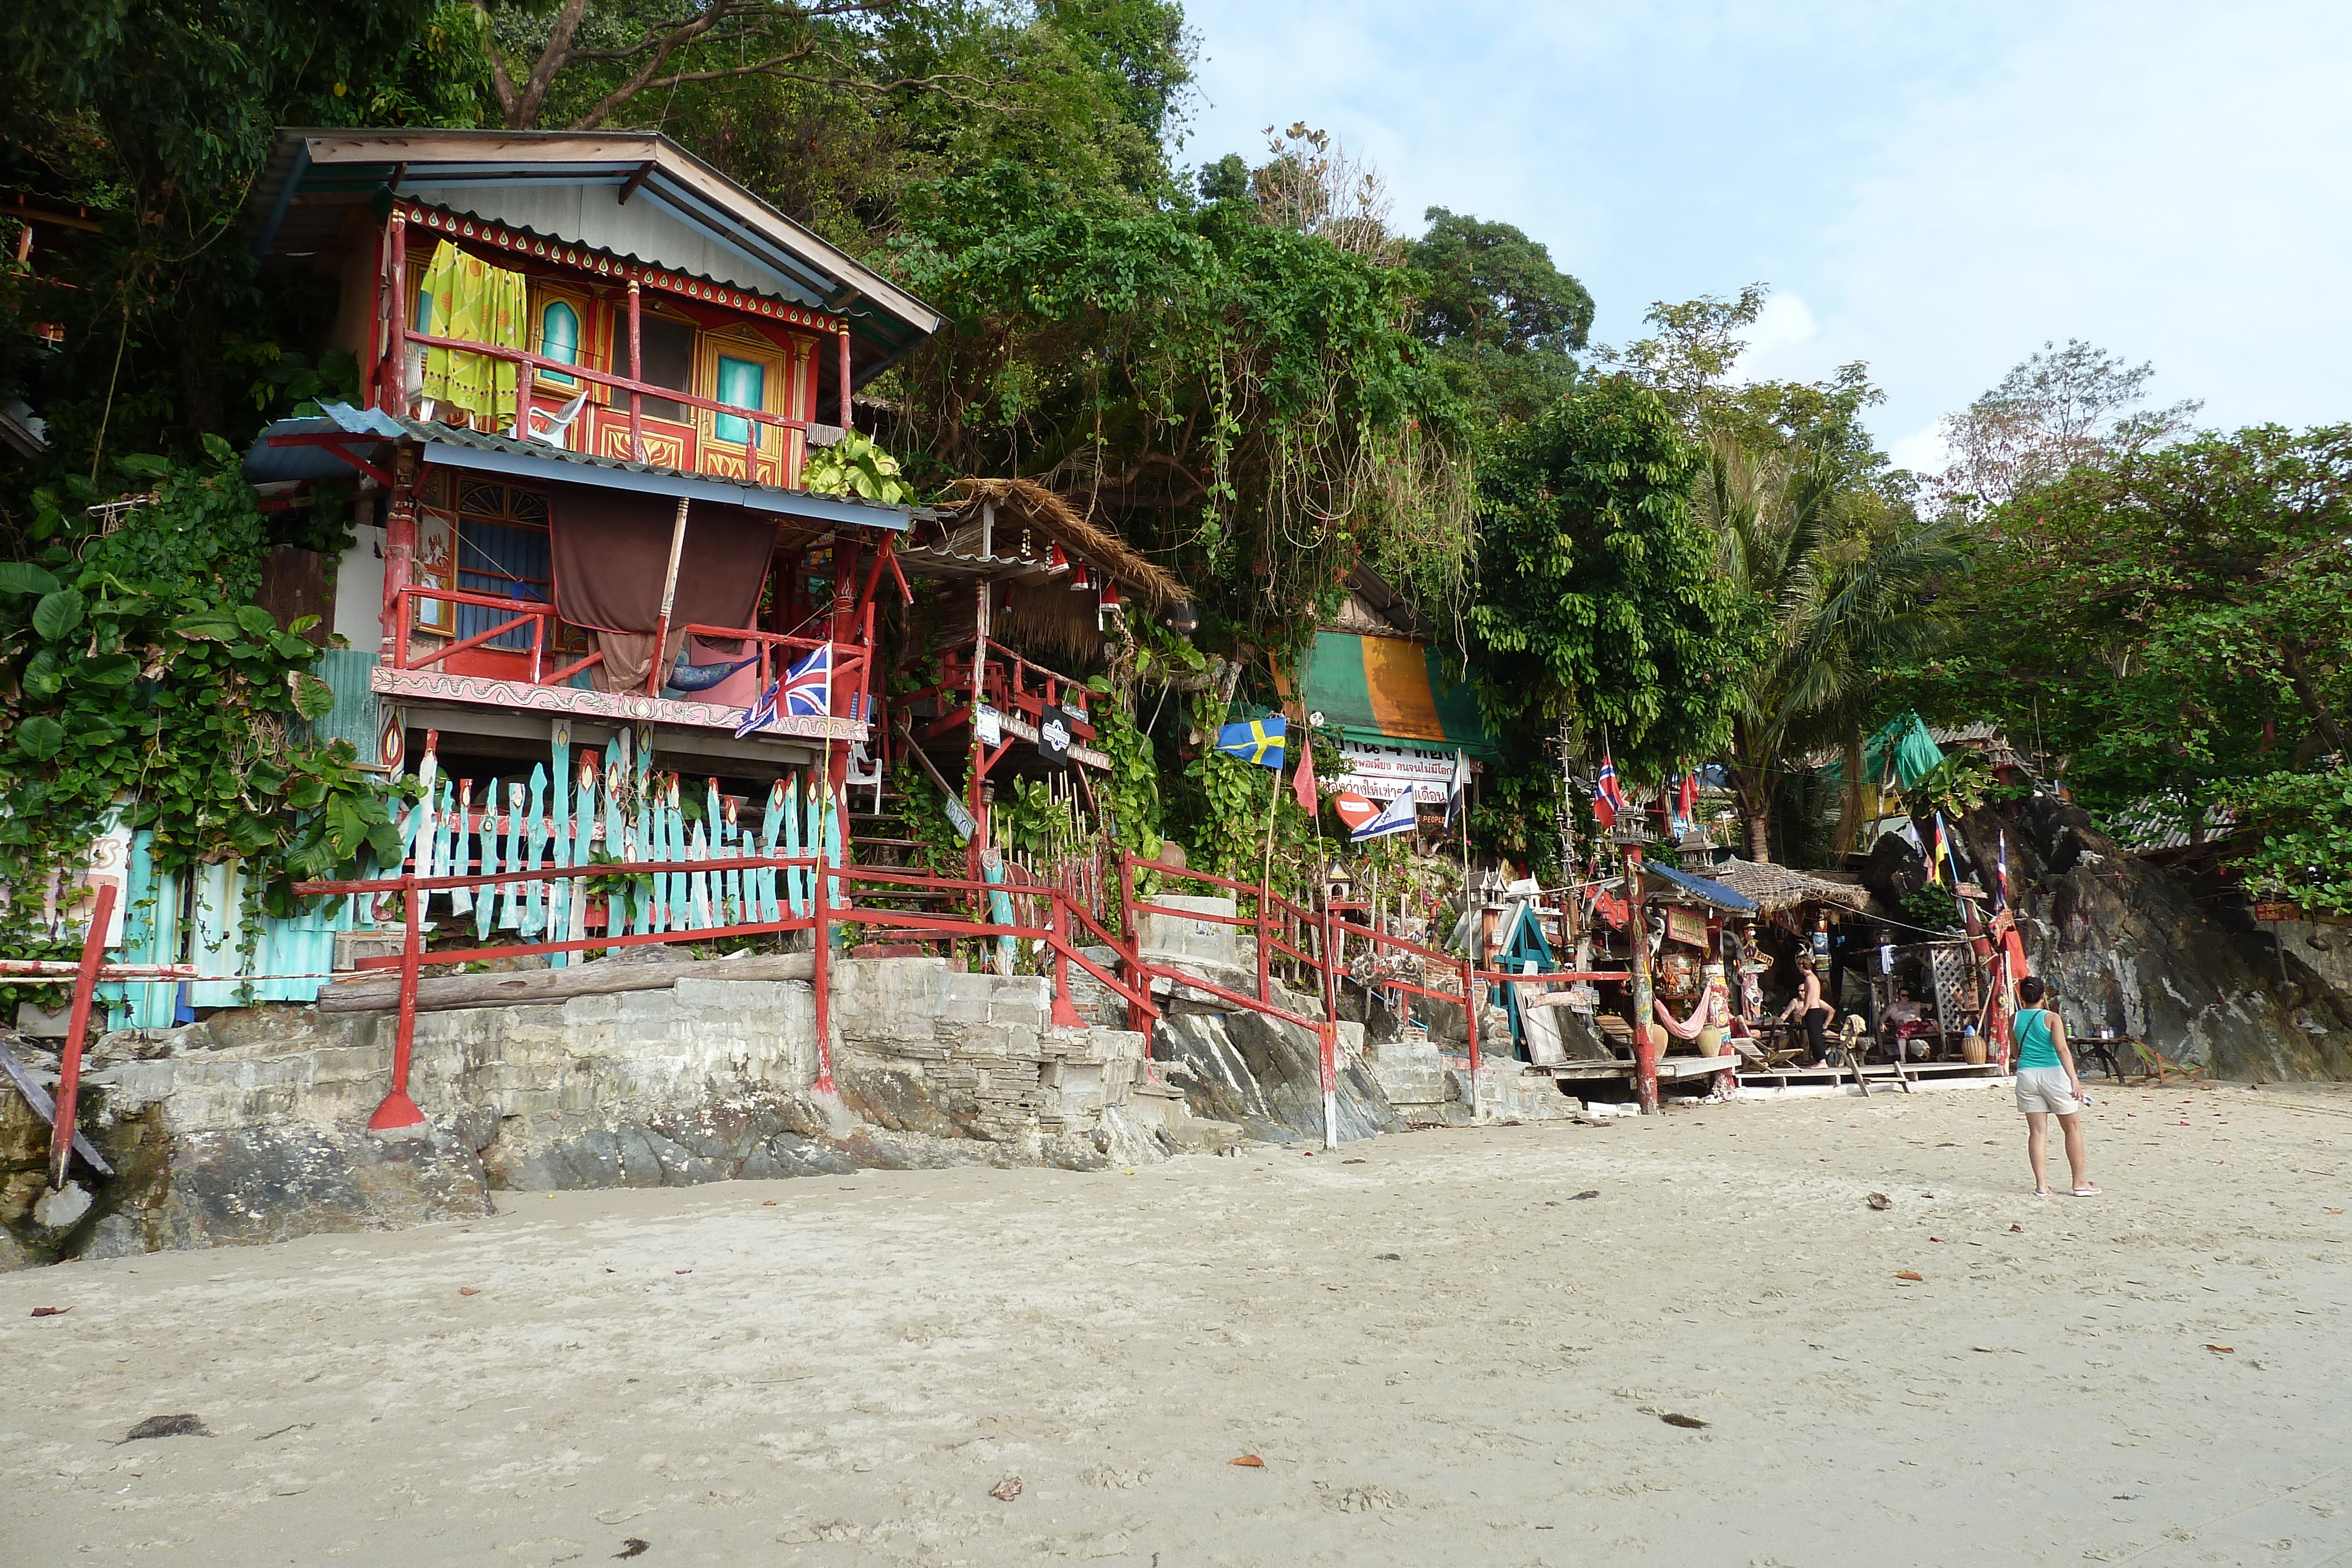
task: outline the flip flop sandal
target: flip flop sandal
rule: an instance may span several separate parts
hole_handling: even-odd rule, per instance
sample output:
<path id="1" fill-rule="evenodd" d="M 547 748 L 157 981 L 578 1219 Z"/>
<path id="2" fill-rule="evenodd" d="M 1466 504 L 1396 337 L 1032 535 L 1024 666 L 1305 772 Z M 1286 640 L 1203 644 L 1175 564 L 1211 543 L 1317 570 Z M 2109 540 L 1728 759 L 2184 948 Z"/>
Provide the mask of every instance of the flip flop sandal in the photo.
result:
<path id="1" fill-rule="evenodd" d="M 2102 1195 L 2103 1189 L 2095 1185 L 2079 1186 L 2073 1189 L 2073 1196 L 2079 1197 Z"/>

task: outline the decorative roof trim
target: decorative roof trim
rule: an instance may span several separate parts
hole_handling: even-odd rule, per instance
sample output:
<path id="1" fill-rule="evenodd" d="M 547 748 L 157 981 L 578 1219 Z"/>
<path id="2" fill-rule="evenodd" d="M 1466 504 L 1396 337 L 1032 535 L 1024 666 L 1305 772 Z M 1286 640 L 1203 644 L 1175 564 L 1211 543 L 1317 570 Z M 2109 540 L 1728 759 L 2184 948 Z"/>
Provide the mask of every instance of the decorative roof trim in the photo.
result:
<path id="1" fill-rule="evenodd" d="M 403 197 L 395 210 L 407 223 L 448 238 L 477 242 L 615 281 L 633 281 L 687 298 L 827 333 L 847 331 L 846 319 L 821 313 L 777 298 L 674 269 L 658 267 L 515 225 L 505 225 Z"/>

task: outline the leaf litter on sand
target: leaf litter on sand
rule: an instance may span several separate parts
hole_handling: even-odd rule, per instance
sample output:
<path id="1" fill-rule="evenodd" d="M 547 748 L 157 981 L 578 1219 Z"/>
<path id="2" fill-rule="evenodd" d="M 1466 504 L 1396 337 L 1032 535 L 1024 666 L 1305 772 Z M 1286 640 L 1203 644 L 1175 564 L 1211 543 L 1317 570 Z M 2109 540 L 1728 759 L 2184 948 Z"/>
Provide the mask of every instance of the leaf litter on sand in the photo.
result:
<path id="1" fill-rule="evenodd" d="M 1896 1280 L 1911 1282 L 1924 1282 L 1924 1277 L 1921 1273 L 1912 1270 L 1902 1270 L 1896 1272 L 1894 1276 Z"/>
<path id="2" fill-rule="evenodd" d="M 185 1436 L 213 1437 L 199 1416 L 192 1413 L 150 1416 L 132 1427 L 119 1442 Z"/>
<path id="3" fill-rule="evenodd" d="M 1023 1490 L 1023 1481 L 1019 1476 L 1009 1476 L 989 1490 L 988 1495 L 1001 1501 L 1010 1501 L 1019 1497 Z"/>
<path id="4" fill-rule="evenodd" d="M 1245 1454 L 1228 1460 L 1230 1466 L 1262 1469 L 1266 1468 L 1264 1459 L 1255 1454 Z"/>
<path id="5" fill-rule="evenodd" d="M 1867 1196 L 1865 1202 L 1872 1210 L 1886 1210 L 1892 1207 L 1892 1199 L 1884 1193 L 1873 1192 Z"/>

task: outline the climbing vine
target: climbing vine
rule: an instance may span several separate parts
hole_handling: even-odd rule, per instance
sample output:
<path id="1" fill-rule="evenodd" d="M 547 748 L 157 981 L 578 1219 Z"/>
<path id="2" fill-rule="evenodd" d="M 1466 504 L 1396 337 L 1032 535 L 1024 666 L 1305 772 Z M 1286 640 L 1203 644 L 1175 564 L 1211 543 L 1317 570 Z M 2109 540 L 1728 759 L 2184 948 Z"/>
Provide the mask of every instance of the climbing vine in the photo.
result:
<path id="1" fill-rule="evenodd" d="M 309 739 L 308 724 L 331 711 L 334 694 L 310 671 L 320 651 L 305 635 L 315 616 L 284 629 L 254 603 L 268 541 L 264 520 L 226 444 L 208 437 L 206 464 L 187 467 L 144 455 L 121 461 L 122 482 L 150 486 L 127 505 L 95 506 L 100 492 L 85 484 L 36 493 L 28 559 L 0 563 L 0 879 L 12 890 L 43 889 L 85 864 L 91 840 L 118 808 L 126 827 L 152 831 L 153 863 L 166 871 L 232 856 L 239 859 L 263 911 L 293 914 L 292 882 L 356 870 L 363 854 L 395 861 L 400 848 L 390 793 L 361 768 L 349 744 Z M 0 934 L 18 939 L 40 936 L 42 899 L 17 896 L 0 918 Z"/>

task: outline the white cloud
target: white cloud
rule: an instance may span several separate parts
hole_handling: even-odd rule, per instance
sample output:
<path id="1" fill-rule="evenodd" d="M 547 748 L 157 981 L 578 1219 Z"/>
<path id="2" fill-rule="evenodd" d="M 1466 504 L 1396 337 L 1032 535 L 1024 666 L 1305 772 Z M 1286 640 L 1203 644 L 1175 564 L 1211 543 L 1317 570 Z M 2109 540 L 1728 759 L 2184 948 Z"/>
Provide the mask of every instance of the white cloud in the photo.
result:
<path id="1" fill-rule="evenodd" d="M 1927 431 L 2045 340 L 2080 337 L 2158 367 L 2159 400 L 2202 396 L 2215 423 L 2346 419 L 2342 367 L 2352 359 L 2352 292 L 2342 287 L 2342 257 L 2352 251 L 2351 6 L 2326 0 L 2224 7 L 2192 0 L 1983 0 L 1956 7 L 1841 0 L 1683 0 L 1672 6 L 1469 0 L 1444 8 L 1388 0 L 1293 0 L 1286 5 L 1189 0 L 1188 16 L 1205 41 L 1204 97 L 1185 157 L 1262 156 L 1259 127 L 1306 119 L 1372 158 L 1395 188 L 1399 225 L 1413 230 L 1431 204 L 1521 225 L 1595 293 L 1600 339 L 1626 341 L 1649 303 L 1771 282 L 1778 311 L 1742 371 L 1811 378 L 1861 359 L 1890 396 L 1873 419 L 1881 434 Z"/>
<path id="2" fill-rule="evenodd" d="M 1734 367 L 1732 379 L 1742 382 L 1769 380 L 1814 379 L 1819 373 L 1818 354 L 1811 350 L 1820 329 L 1813 313 L 1801 296 L 1792 291 L 1781 291 L 1768 298 L 1748 334 L 1748 346 Z"/>
<path id="3" fill-rule="evenodd" d="M 1939 422 L 1887 443 L 1887 454 L 1894 465 L 1917 475 L 1931 476 L 1941 474 L 1950 462 L 1949 447 L 1944 437 Z"/>

